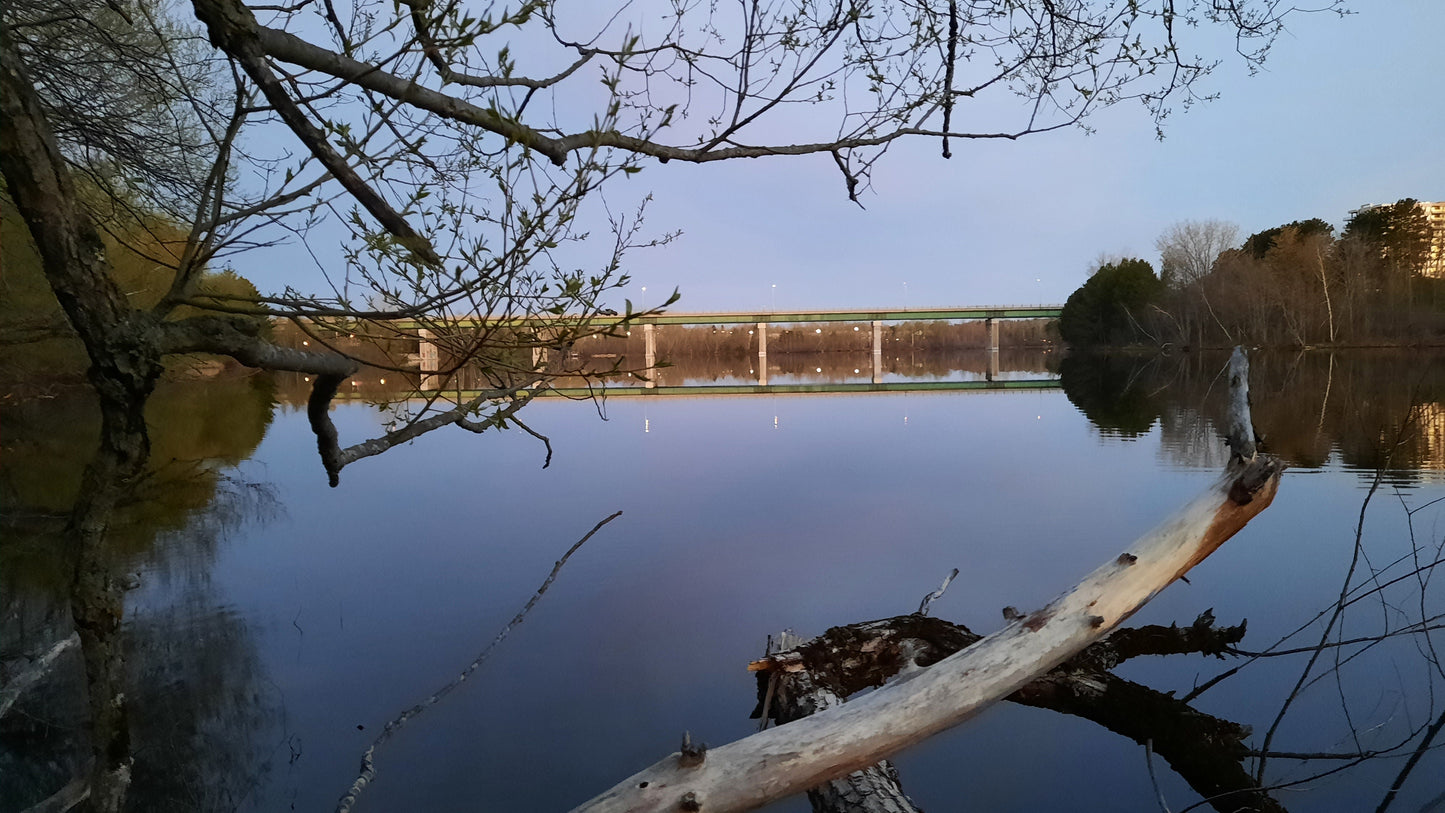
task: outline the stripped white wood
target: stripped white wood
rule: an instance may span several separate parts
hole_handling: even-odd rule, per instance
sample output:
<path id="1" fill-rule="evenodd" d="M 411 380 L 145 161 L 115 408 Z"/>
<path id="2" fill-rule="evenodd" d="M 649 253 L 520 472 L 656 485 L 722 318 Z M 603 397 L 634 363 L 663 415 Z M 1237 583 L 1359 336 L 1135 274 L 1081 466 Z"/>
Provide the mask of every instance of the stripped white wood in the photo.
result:
<path id="1" fill-rule="evenodd" d="M 54 644 L 49 650 L 18 671 L 0 690 L 0 718 L 4 717 L 19 697 L 32 686 L 40 681 L 49 671 L 57 659 L 65 652 L 79 643 L 79 634 L 72 634 Z"/>

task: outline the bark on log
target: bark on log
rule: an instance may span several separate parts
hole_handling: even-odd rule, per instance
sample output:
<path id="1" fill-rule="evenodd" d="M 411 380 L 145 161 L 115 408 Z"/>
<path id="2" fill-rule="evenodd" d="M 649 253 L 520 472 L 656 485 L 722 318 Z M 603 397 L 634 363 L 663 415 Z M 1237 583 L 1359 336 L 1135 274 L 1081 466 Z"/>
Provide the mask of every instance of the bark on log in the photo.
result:
<path id="1" fill-rule="evenodd" d="M 808 790 L 807 795 L 814 813 L 923 813 L 903 791 L 897 771 L 888 760 L 883 761 Z M 768 718 L 781 725 L 801 719 L 821 710 L 839 705 L 849 692 L 840 693 L 816 680 L 807 668 L 791 672 L 772 670 L 759 673 L 759 706 L 751 716 Z M 792 651 L 805 642 L 787 631 L 769 639 L 769 656 Z"/>
<path id="2" fill-rule="evenodd" d="M 1019 619 L 931 667 L 858 700 L 708 751 L 703 764 L 683 766 L 675 753 L 575 809 L 581 811 L 672 811 L 680 806 L 709 811 L 749 810 L 866 767 L 967 719 L 1083 650 L 1130 616 L 1164 588 L 1208 556 L 1273 501 L 1283 464 L 1269 455 L 1235 456 L 1219 479 L 1169 519 L 1044 608 Z M 1247 409 L 1247 397 L 1231 400 Z M 1243 387 L 1243 376 L 1231 382 Z"/>

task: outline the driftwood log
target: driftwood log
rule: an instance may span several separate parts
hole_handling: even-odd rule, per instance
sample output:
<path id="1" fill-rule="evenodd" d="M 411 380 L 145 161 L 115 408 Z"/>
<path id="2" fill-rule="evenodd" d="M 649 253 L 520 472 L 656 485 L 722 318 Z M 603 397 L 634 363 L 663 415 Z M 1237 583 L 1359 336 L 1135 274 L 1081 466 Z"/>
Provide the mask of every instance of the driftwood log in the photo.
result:
<path id="1" fill-rule="evenodd" d="M 708 751 L 701 760 L 676 753 L 641 771 L 576 809 L 580 811 L 738 811 L 756 808 L 874 764 L 892 754 L 955 725 L 1013 693 L 1102 638 L 1175 580 L 1206 558 L 1272 502 L 1284 464 L 1256 450 L 1251 436 L 1228 439 L 1233 453 L 1222 475 L 1195 499 L 1044 608 L 1010 621 L 1006 626 L 958 652 L 862 698 Z M 1246 358 L 1238 349 L 1231 361 L 1231 406 L 1230 427 L 1249 427 Z"/>
<path id="2" fill-rule="evenodd" d="M 1122 628 L 1010 695 L 1006 700 L 1085 718 L 1142 745 L 1147 744 L 1220 813 L 1244 810 L 1284 813 L 1284 808 L 1261 791 L 1247 768 L 1249 728 L 1199 712 L 1173 696 L 1117 677 L 1108 670 L 1132 658 L 1148 655 L 1204 654 L 1223 657 L 1245 634 L 1245 625 L 1218 627 L 1208 610 L 1189 626 Z M 784 724 L 837 704 L 855 693 L 880 686 L 909 670 L 928 666 L 982 639 L 965 626 L 914 614 L 833 628 L 806 642 L 784 633 L 770 641 L 770 654 L 748 667 L 758 675 L 758 705 L 752 714 Z M 815 813 L 917 813 L 918 809 L 905 794 L 895 769 L 885 761 L 807 791 Z"/>

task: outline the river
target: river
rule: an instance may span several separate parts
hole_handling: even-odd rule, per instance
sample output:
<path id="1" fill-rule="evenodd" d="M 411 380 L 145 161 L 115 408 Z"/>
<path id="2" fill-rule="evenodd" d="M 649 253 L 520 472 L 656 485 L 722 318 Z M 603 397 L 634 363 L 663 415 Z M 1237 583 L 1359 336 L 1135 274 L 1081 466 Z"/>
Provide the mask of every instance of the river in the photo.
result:
<path id="1" fill-rule="evenodd" d="M 116 536 L 115 566 L 133 579 L 125 625 L 135 761 L 134 810 L 330 810 L 356 777 L 362 755 L 390 721 L 454 682 L 533 596 L 563 554 L 601 519 L 622 511 L 571 556 L 546 593 L 476 669 L 376 748 L 374 777 L 355 810 L 566 810 L 676 749 L 683 733 L 715 745 L 750 734 L 757 686 L 745 667 L 779 629 L 814 635 L 833 625 L 911 612 L 953 567 L 961 571 L 932 613 L 986 634 L 1003 624 L 1002 607 L 1038 608 L 1207 486 L 1225 459 L 1214 425 L 1224 398 L 1223 356 L 1038 358 L 1010 362 L 1014 378 L 1060 378 L 1058 389 L 537 400 L 521 414 L 555 451 L 523 432 L 439 432 L 347 468 L 333 490 L 318 460 L 297 382 L 256 378 L 169 385 L 152 406 L 157 466 Z M 1255 422 L 1269 449 L 1290 463 L 1274 504 L 1224 547 L 1128 622 L 1185 625 L 1210 608 L 1222 624 L 1249 620 L 1243 651 L 1309 649 L 1320 641 L 1363 641 L 1324 649 L 1287 707 L 1310 653 L 1251 659 L 1179 655 L 1128 661 L 1117 674 L 1177 696 L 1232 667 L 1244 667 L 1194 701 L 1200 711 L 1252 727 L 1255 748 L 1275 724 L 1264 781 L 1288 811 L 1374 810 L 1445 709 L 1445 678 L 1431 633 L 1397 634 L 1445 610 L 1432 576 L 1445 532 L 1445 356 L 1380 352 L 1255 354 L 1253 384 Z M 1139 744 L 1074 716 L 1005 704 L 896 758 L 904 787 L 924 810 L 1132 810 L 1189 809 L 1200 797 Z M 65 395 L 0 407 L 0 679 L 69 633 L 65 602 L 70 564 L 54 533 L 95 437 L 85 398 Z M 85 764 L 85 709 L 79 657 L 72 649 L 0 719 L 0 811 L 23 810 L 67 782 Z M 1427 748 L 1390 810 L 1441 810 L 1443 755 Z M 387 415 L 361 397 L 335 407 L 343 442 L 378 433 Z M 973 361 L 917 368 L 927 380 L 970 378 Z M 1319 616 L 1345 592 L 1351 600 L 1326 637 Z M 674 382 L 725 377 L 670 370 Z M 819 356 L 816 371 L 853 364 Z M 800 798 L 775 809 L 807 810 Z"/>

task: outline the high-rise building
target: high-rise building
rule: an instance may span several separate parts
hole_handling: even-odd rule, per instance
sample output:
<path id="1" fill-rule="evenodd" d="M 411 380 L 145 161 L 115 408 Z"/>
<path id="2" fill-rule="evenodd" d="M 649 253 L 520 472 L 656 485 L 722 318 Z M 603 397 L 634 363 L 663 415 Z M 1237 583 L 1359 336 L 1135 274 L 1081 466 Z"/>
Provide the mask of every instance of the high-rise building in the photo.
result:
<path id="1" fill-rule="evenodd" d="M 1445 201 L 1432 202 L 1424 201 L 1417 201 L 1417 205 L 1424 213 L 1431 231 L 1431 239 L 1429 253 L 1419 272 L 1423 276 L 1434 278 L 1445 278 Z M 1350 211 L 1350 215 L 1355 215 L 1387 206 L 1389 204 L 1369 204 Z"/>
<path id="2" fill-rule="evenodd" d="M 1445 201 L 1429 202 L 1421 201 L 1418 206 L 1424 211 L 1431 229 L 1431 242 L 1429 256 L 1421 273 L 1426 276 L 1436 278 L 1445 278 Z"/>

